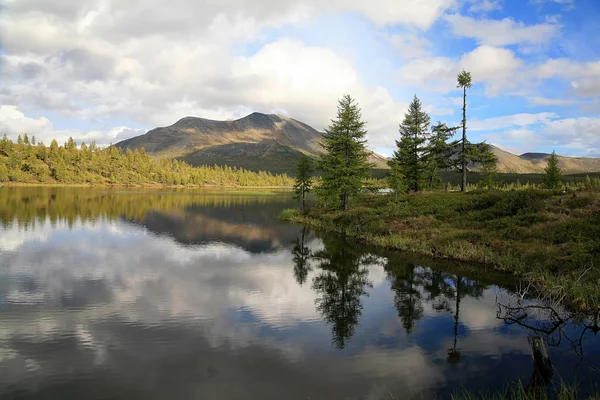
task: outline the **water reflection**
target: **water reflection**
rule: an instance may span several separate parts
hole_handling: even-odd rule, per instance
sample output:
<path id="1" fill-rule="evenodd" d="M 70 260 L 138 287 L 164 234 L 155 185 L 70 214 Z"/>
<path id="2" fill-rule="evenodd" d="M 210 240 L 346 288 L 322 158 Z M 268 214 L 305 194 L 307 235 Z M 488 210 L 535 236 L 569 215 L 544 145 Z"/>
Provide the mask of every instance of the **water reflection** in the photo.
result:
<path id="1" fill-rule="evenodd" d="M 338 349 L 343 349 L 346 343 L 353 335 L 363 308 L 361 297 L 367 295 L 367 288 L 372 288 L 372 284 L 368 279 L 368 266 L 372 264 L 370 258 L 361 252 L 360 248 L 346 242 L 344 237 L 329 236 L 323 238 L 324 248 L 313 255 L 319 270 L 318 274 L 313 278 L 312 288 L 317 294 L 316 307 L 326 321 L 332 325 L 333 341 Z"/>
<path id="2" fill-rule="evenodd" d="M 407 398 L 412 393 L 424 399 L 445 396 L 463 384 L 474 389 L 498 387 L 512 379 L 532 377 L 532 363 L 527 336 L 545 317 L 528 311 L 529 326 L 498 318 L 497 298 L 507 304 L 519 300 L 502 288 L 511 288 L 505 277 L 476 269 L 466 270 L 450 264 L 373 250 L 340 237 L 315 233 L 301 227 L 278 223 L 279 210 L 294 205 L 290 195 L 221 194 L 214 192 L 159 192 L 22 188 L 15 190 L 0 189 L 0 238 L 0 398 L 101 398 L 156 399 L 168 397 L 225 399 L 238 398 L 288 399 L 360 399 Z M 561 316 L 565 323 L 560 329 L 572 338 L 581 335 L 582 362 L 565 339 L 547 349 L 559 378 L 579 380 L 587 388 L 597 377 L 591 370 L 600 351 L 592 320 L 580 325 Z"/>

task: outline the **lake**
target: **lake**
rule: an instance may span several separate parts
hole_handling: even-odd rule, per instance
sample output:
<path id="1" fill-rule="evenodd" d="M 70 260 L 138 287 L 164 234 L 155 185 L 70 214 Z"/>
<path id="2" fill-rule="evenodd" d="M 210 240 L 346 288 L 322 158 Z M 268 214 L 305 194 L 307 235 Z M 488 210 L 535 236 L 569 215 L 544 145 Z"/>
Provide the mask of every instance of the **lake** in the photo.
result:
<path id="1" fill-rule="evenodd" d="M 446 398 L 459 389 L 486 390 L 503 389 L 509 381 L 522 380 L 524 386 L 536 380 L 528 336 L 542 336 L 555 372 L 543 384 L 551 386 L 564 379 L 588 392 L 600 378 L 600 341 L 597 320 L 580 320 L 561 310 L 547 309 L 541 301 L 523 296 L 524 286 L 504 275 L 479 266 L 457 264 L 372 249 L 335 235 L 316 233 L 297 225 L 282 224 L 277 217 L 282 209 L 295 207 L 291 192 L 236 192 L 221 190 L 144 190 L 22 187 L 0 189 L 0 399 L 365 399 Z"/>

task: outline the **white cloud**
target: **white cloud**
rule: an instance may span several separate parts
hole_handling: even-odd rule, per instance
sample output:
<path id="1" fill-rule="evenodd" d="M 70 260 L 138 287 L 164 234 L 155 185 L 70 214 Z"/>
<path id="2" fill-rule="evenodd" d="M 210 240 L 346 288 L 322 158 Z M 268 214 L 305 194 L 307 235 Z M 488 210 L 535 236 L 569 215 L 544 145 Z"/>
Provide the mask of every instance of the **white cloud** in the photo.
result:
<path id="1" fill-rule="evenodd" d="M 531 114 L 523 113 L 479 120 L 471 120 L 468 124 L 470 130 L 480 132 L 492 143 L 507 148 L 506 143 L 520 143 L 522 151 L 534 151 L 539 146 L 563 147 L 584 155 L 592 157 L 600 156 L 600 118 L 594 117 L 560 118 L 558 114 L 550 112 Z"/>
<path id="2" fill-rule="evenodd" d="M 550 121 L 559 117 L 556 113 L 545 112 L 534 114 L 524 113 L 504 116 L 485 119 L 483 120 L 473 120 L 469 121 L 469 126 L 471 130 L 477 131 L 482 130 L 489 131 L 519 127 L 543 124 L 548 124 Z"/>
<path id="3" fill-rule="evenodd" d="M 406 32 L 404 33 L 391 35 L 387 37 L 392 48 L 397 52 L 405 59 L 420 58 L 429 55 L 431 44 L 431 42 L 417 33 L 413 32 Z"/>
<path id="4" fill-rule="evenodd" d="M 572 99 L 558 98 L 549 98 L 543 97 L 536 96 L 528 98 L 528 102 L 533 105 L 548 106 L 569 106 L 574 105 L 578 103 L 577 101 Z"/>
<path id="5" fill-rule="evenodd" d="M 115 143 L 145 133 L 145 131 L 140 129 L 135 129 L 124 126 L 116 127 L 103 131 L 55 130 L 51 121 L 45 117 L 33 118 L 27 116 L 15 106 L 7 105 L 0 105 L 0 134 L 6 134 L 11 140 L 16 141 L 18 136 L 26 133 L 30 136 L 35 136 L 38 142 L 44 142 L 47 146 L 54 138 L 61 144 L 66 142 L 70 136 L 79 143 L 83 141 L 89 143 L 94 140 L 100 146 L 105 146 L 111 143 Z"/>
<path id="6" fill-rule="evenodd" d="M 575 0 L 530 0 L 530 3 L 535 4 L 542 5 L 546 3 L 553 3 L 561 5 L 563 5 L 565 10 L 572 10 L 575 6 Z"/>
<path id="7" fill-rule="evenodd" d="M 472 13 L 485 12 L 483 13 L 502 9 L 501 0 L 469 0 L 471 4 L 469 7 L 468 11 Z"/>
<path id="8" fill-rule="evenodd" d="M 535 72 L 537 76 L 544 79 L 559 77 L 570 81 L 570 85 L 575 94 L 580 96 L 592 98 L 600 96 L 600 61 L 586 62 L 579 62 L 564 58 L 552 59 L 538 66 Z"/>
<path id="9" fill-rule="evenodd" d="M 45 142 L 54 135 L 61 141 L 71 136 L 104 144 L 142 132 L 124 127 L 111 129 L 114 120 L 128 120 L 148 128 L 169 125 L 184 116 L 192 115 L 218 119 L 234 119 L 254 111 L 283 113 L 305 121 L 322 130 L 335 112 L 336 100 L 346 92 L 355 96 L 362 107 L 370 132 L 370 147 L 390 147 L 406 106 L 400 99 L 410 99 L 413 89 L 447 93 L 455 89 L 456 75 L 463 67 L 471 71 L 475 82 L 484 83 L 488 97 L 523 90 L 530 98 L 540 98 L 530 90 L 541 78 L 556 77 L 568 80 L 573 94 L 594 98 L 600 90 L 596 64 L 554 60 L 532 69 L 504 45 L 535 46 L 543 45 L 560 31 L 558 20 L 529 26 L 509 18 L 501 20 L 479 19 L 455 14 L 466 3 L 455 0 L 377 0 L 367 3 L 359 0 L 319 2 L 315 0 L 292 2 L 273 0 L 249 2 L 243 0 L 205 1 L 174 0 L 149 7 L 146 2 L 83 1 L 65 0 L 58 5 L 48 0 L 11 1 L 0 17 L 3 53 L 0 57 L 0 104 L 22 114 L 7 116 L 9 109 L 3 108 L 3 126 L 13 137 L 24 130 L 35 131 Z M 372 22 L 369 28 L 382 34 L 389 26 L 399 24 L 388 31 L 403 33 L 384 34 L 387 46 L 408 62 L 400 68 L 399 83 L 412 88 L 410 93 L 388 90 L 384 84 L 388 77 L 365 80 L 359 54 L 283 37 L 269 37 L 271 30 L 292 25 L 302 27 L 322 13 L 342 18 L 348 13 L 358 13 Z M 455 35 L 474 38 L 480 45 L 458 58 L 439 57 L 423 32 L 444 15 Z M 45 111 L 82 124 L 88 122 L 107 128 L 84 132 L 55 130 Z M 498 10 L 502 1 L 470 0 L 465 8 L 473 13 Z M 453 110 L 434 100 L 433 113 L 450 114 Z M 536 99 L 531 102 L 541 106 L 543 100 Z M 143 24 L 131 23 L 142 18 Z"/>
<path id="10" fill-rule="evenodd" d="M 475 39 L 480 44 L 495 46 L 504 46 L 514 44 L 537 44 L 544 43 L 548 41 L 559 34 L 561 26 L 557 24 L 551 24 L 547 23 L 528 26 L 521 22 L 516 21 L 510 18 L 505 18 L 501 20 L 478 19 L 458 14 L 445 15 L 445 19 L 450 25 L 454 34 L 458 36 L 466 37 Z"/>
<path id="11" fill-rule="evenodd" d="M 11 6 L 10 18 L 0 17 L 5 33 L 3 40 L 6 54 L 2 56 L 3 81 L 0 88 L 0 103 L 23 109 L 49 110 L 68 118 L 102 123 L 106 127 L 114 117 L 129 119 L 148 127 L 170 125 L 187 114 L 217 119 L 238 118 L 252 111 L 275 112 L 291 115 L 322 130 L 334 114 L 338 98 L 347 92 L 357 97 L 370 123 L 372 146 L 382 142 L 378 137 L 397 124 L 396 116 L 404 111 L 405 104 L 396 102 L 385 88 L 364 85 L 352 61 L 325 47 L 308 46 L 299 41 L 283 38 L 269 42 L 252 55 L 235 57 L 231 47 L 260 37 L 262 29 L 301 21 L 318 11 L 316 2 L 307 0 L 293 5 L 286 2 L 264 0 L 255 4 L 239 1 L 205 4 L 179 0 L 145 9 L 141 3 L 86 3 L 68 2 L 56 8 L 41 0 L 31 0 L 36 5 L 17 2 Z M 451 0 L 403 1 L 378 0 L 378 4 L 366 6 L 363 2 L 332 2 L 325 7 L 331 11 L 347 10 L 363 13 L 379 24 L 401 22 L 425 27 L 455 2 Z M 42 135 L 79 136 L 101 142 L 93 133 L 54 132 L 48 120 Z M 114 131 L 104 132 L 106 142 L 131 135 Z M 144 16 L 145 24 L 130 24 L 140 15 Z M 18 118 L 21 127 L 29 116 Z M 22 28 L 36 25 L 36 30 Z"/>
<path id="12" fill-rule="evenodd" d="M 501 90 L 510 90 L 521 86 L 524 82 L 526 77 L 522 72 L 523 63 L 511 50 L 483 45 L 476 48 L 472 51 L 463 55 L 460 60 L 443 57 L 422 58 L 412 61 L 401 68 L 398 73 L 400 84 L 423 86 L 441 93 L 447 93 L 456 89 L 456 76 L 463 69 L 471 71 L 474 83 L 484 83 L 487 89 L 486 93 L 491 96 L 498 95 Z"/>

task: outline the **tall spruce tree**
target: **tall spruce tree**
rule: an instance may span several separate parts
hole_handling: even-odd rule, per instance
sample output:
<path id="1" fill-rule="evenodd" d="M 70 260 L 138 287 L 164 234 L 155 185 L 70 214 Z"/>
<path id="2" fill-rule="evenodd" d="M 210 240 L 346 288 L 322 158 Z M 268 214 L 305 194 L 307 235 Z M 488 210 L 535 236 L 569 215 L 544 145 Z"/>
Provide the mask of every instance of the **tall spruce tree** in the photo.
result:
<path id="1" fill-rule="evenodd" d="M 301 203 L 302 212 L 306 212 L 306 194 L 309 193 L 312 187 L 312 179 L 313 169 L 311 163 L 311 161 L 308 156 L 302 154 L 299 159 L 297 166 L 295 183 L 294 185 L 295 199 Z"/>
<path id="2" fill-rule="evenodd" d="M 550 189 L 554 189 L 559 188 L 562 184 L 562 172 L 558 165 L 558 158 L 555 151 L 553 151 L 548 161 L 547 167 L 545 169 L 544 185 Z"/>
<path id="3" fill-rule="evenodd" d="M 320 188 L 318 192 L 319 196 L 327 201 L 339 200 L 344 211 L 349 210 L 349 198 L 359 194 L 363 188 L 365 179 L 370 175 L 370 169 L 374 166 L 368 162 L 368 152 L 365 147 L 366 143 L 365 137 L 366 133 L 365 124 L 361 119 L 361 111 L 354 99 L 350 95 L 346 95 L 339 100 L 337 118 L 331 124 L 323 136 L 323 146 L 326 151 L 319 160 L 318 165 L 322 173 L 322 178 Z"/>
<path id="4" fill-rule="evenodd" d="M 457 88 L 463 89 L 463 97 L 462 120 L 462 142 L 460 155 L 462 179 L 461 182 L 461 191 L 465 193 L 467 185 L 467 166 L 468 162 L 467 158 L 468 144 L 466 132 L 466 90 L 472 87 L 472 80 L 470 72 L 464 70 L 457 76 Z"/>
<path id="5" fill-rule="evenodd" d="M 415 94 L 403 121 L 399 126 L 400 140 L 396 140 L 397 149 L 394 153 L 392 158 L 389 162 L 390 167 L 397 168 L 404 178 L 407 190 L 412 191 L 420 191 L 425 181 L 425 173 L 427 166 L 427 143 L 429 136 L 430 117 L 426 112 L 422 110 L 422 104 Z"/>

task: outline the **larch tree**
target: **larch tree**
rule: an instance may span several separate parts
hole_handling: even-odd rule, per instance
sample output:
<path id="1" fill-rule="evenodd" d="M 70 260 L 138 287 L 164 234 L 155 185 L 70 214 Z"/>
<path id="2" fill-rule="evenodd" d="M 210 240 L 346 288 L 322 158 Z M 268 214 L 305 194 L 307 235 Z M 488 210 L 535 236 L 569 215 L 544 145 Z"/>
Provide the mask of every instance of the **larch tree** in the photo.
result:
<path id="1" fill-rule="evenodd" d="M 395 150 L 392 158 L 389 162 L 390 168 L 397 168 L 404 178 L 405 183 L 408 191 L 420 191 L 425 181 L 425 173 L 427 166 L 427 147 L 429 136 L 430 117 L 422 108 L 421 102 L 415 95 L 410 105 L 403 121 L 399 126 L 400 140 L 396 140 L 397 149 Z"/>
<path id="2" fill-rule="evenodd" d="M 323 145 L 325 152 L 320 158 L 318 164 L 319 168 L 322 172 L 321 183 L 318 193 L 321 198 L 327 201 L 332 199 L 339 200 L 344 211 L 348 211 L 350 197 L 360 194 L 364 186 L 364 181 L 370 174 L 370 169 L 374 166 L 368 162 L 368 152 L 366 148 L 366 137 L 365 123 L 361 118 L 361 111 L 354 99 L 349 95 L 345 95 L 338 103 L 337 117 L 326 130 L 323 136 Z"/>
<path id="3" fill-rule="evenodd" d="M 462 177 L 461 184 L 461 191 L 465 193 L 467 186 L 467 147 L 468 145 L 466 131 L 466 90 L 472 87 L 472 82 L 471 73 L 464 70 L 457 76 L 457 88 L 463 89 L 463 97 L 462 120 L 462 142 L 460 156 Z"/>
<path id="4" fill-rule="evenodd" d="M 558 158 L 554 150 L 548 160 L 547 166 L 545 169 L 544 185 L 550 189 L 555 189 L 559 188 L 562 184 L 562 172 L 558 165 Z"/>
<path id="5" fill-rule="evenodd" d="M 311 191 L 312 185 L 312 179 L 313 169 L 310 158 L 304 154 L 302 154 L 299 159 L 297 165 L 295 182 L 294 187 L 295 199 L 301 203 L 302 211 L 305 212 L 307 211 L 306 204 L 306 195 Z"/>
<path id="6" fill-rule="evenodd" d="M 427 148 L 426 171 L 426 180 L 427 178 L 429 188 L 433 188 L 437 183 L 442 182 L 438 176 L 438 171 L 451 168 L 453 165 L 451 157 L 457 143 L 455 142 L 448 142 L 455 132 L 459 127 L 450 128 L 444 123 L 439 122 L 434 126 L 432 127 L 432 131 Z"/>

